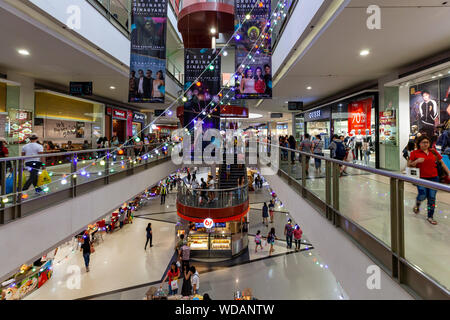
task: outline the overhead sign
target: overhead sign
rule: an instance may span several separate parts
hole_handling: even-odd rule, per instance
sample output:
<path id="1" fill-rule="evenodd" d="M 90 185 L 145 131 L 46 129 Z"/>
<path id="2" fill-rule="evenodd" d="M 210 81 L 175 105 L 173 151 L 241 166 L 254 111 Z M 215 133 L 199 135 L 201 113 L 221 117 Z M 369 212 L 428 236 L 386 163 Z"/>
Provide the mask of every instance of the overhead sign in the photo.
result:
<path id="1" fill-rule="evenodd" d="M 331 115 L 330 109 L 328 108 L 324 109 L 320 109 L 305 113 L 305 121 L 313 121 L 320 120 L 329 119 Z"/>
<path id="2" fill-rule="evenodd" d="M 114 109 L 113 110 L 113 117 L 126 120 L 127 118 L 127 112 L 122 110 Z"/>
<path id="3" fill-rule="evenodd" d="M 93 86 L 92 82 L 70 82 L 70 95 L 77 96 L 91 96 L 93 91 Z"/>
<path id="4" fill-rule="evenodd" d="M 281 118 L 283 117 L 283 113 L 271 113 L 271 118 Z"/>
<path id="5" fill-rule="evenodd" d="M 145 115 L 140 113 L 133 113 L 133 121 L 136 122 L 145 122 Z"/>
<path id="6" fill-rule="evenodd" d="M 206 218 L 203 222 L 203 223 L 205 227 L 205 228 L 210 229 L 214 226 L 214 221 L 210 218 Z"/>

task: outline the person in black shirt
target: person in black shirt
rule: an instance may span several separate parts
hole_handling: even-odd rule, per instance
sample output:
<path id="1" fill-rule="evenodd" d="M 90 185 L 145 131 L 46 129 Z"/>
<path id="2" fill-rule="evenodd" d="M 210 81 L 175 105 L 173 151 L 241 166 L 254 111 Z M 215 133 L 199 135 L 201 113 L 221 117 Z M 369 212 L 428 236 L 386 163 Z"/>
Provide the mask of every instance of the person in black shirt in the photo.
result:
<path id="1" fill-rule="evenodd" d="M 146 239 L 145 250 L 146 250 L 147 245 L 150 241 L 150 247 L 153 247 L 152 242 L 152 230 L 151 223 L 148 223 L 148 225 L 146 229 L 147 241 Z"/>
<path id="2" fill-rule="evenodd" d="M 84 240 L 80 250 L 81 251 L 83 252 L 83 256 L 85 263 L 86 268 L 86 272 L 89 272 L 89 266 L 91 250 L 91 246 L 90 237 L 88 233 L 85 233 L 83 236 Z"/>
<path id="3" fill-rule="evenodd" d="M 206 200 L 207 194 L 206 190 L 207 188 L 207 183 L 203 180 L 205 179 L 201 178 L 201 190 L 202 188 L 201 195 L 201 204 Z"/>

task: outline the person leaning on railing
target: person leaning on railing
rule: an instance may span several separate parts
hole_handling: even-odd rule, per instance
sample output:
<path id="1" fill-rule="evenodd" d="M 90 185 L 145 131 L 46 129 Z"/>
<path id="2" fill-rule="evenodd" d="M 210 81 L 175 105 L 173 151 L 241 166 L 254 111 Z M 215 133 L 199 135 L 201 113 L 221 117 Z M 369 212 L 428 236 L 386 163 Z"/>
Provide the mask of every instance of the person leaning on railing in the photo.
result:
<path id="1" fill-rule="evenodd" d="M 420 178 L 430 181 L 436 182 L 440 182 L 440 176 L 438 168 L 439 166 L 449 177 L 450 175 L 449 170 L 443 161 L 441 156 L 436 149 L 431 148 L 431 139 L 425 135 L 421 135 L 417 140 L 418 149 L 411 152 L 408 162 L 408 167 L 415 167 L 420 169 Z M 416 200 L 416 204 L 412 211 L 418 215 L 421 202 L 427 199 L 428 205 L 427 209 L 428 209 L 427 221 L 435 226 L 437 223 L 433 218 L 435 207 L 435 203 L 437 190 L 417 185 L 418 193 Z"/>

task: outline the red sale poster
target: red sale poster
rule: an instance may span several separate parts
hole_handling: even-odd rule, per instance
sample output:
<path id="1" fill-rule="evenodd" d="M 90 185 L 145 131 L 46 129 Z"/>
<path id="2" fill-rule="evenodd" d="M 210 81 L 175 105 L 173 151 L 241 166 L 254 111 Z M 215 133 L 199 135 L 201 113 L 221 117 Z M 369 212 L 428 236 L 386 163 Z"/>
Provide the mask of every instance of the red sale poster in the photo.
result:
<path id="1" fill-rule="evenodd" d="M 371 111 L 373 102 L 373 98 L 370 98 L 362 100 L 353 102 L 348 105 L 348 133 L 352 132 L 354 130 L 353 134 L 357 134 L 360 129 L 360 134 L 365 135 L 366 133 L 366 129 L 368 129 L 370 135 L 371 123 Z"/>

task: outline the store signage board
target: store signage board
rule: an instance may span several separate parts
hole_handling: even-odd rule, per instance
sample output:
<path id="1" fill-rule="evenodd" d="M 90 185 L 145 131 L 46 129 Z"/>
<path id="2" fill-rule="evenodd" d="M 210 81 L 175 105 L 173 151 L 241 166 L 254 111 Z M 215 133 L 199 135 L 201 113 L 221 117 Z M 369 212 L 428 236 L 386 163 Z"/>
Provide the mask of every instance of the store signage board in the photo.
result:
<path id="1" fill-rule="evenodd" d="M 214 221 L 210 218 L 206 218 L 203 223 L 204 225 L 207 229 L 211 229 L 214 225 Z"/>
<path id="2" fill-rule="evenodd" d="M 396 110 L 388 110 L 384 111 L 379 111 L 379 131 L 380 143 L 385 144 L 396 145 L 397 139 L 397 135 L 396 114 Z"/>
<path id="3" fill-rule="evenodd" d="M 127 118 L 127 113 L 126 111 L 114 109 L 113 112 L 113 116 L 116 118 L 122 119 L 126 120 Z"/>
<path id="4" fill-rule="evenodd" d="M 281 118 L 283 117 L 283 113 L 271 113 L 270 117 L 273 118 Z"/>
<path id="5" fill-rule="evenodd" d="M 75 96 L 91 96 L 93 91 L 93 83 L 91 82 L 70 82 L 70 95 Z"/>
<path id="6" fill-rule="evenodd" d="M 330 114 L 330 109 L 320 109 L 309 112 L 307 112 L 304 117 L 305 121 L 314 121 L 319 120 L 330 119 L 331 113 Z"/>
<path id="7" fill-rule="evenodd" d="M 145 120 L 145 115 L 143 114 L 137 113 L 133 113 L 133 121 L 136 122 L 144 122 Z"/>
<path id="8" fill-rule="evenodd" d="M 299 111 L 303 110 L 303 102 L 301 101 L 299 102 L 288 102 L 288 110 L 291 111 Z"/>

